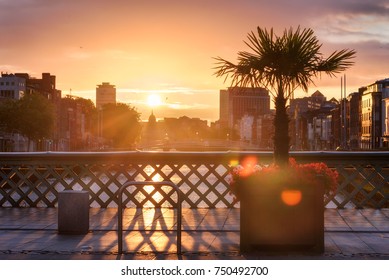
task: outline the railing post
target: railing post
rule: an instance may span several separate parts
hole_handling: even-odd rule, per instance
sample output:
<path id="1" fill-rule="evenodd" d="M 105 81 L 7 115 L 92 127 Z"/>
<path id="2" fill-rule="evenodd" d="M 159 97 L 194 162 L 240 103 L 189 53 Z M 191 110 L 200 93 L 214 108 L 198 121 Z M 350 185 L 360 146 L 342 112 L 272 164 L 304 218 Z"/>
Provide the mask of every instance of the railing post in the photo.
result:
<path id="1" fill-rule="evenodd" d="M 86 191 L 65 190 L 59 193 L 58 206 L 58 234 L 87 234 L 89 230 L 89 193 Z"/>
<path id="2" fill-rule="evenodd" d="M 123 220 L 123 214 L 122 195 L 125 189 L 130 186 L 134 186 L 137 188 L 141 188 L 148 185 L 151 185 L 155 187 L 170 186 L 176 191 L 177 195 L 177 200 L 176 204 L 177 212 L 177 254 L 181 254 L 181 239 L 182 217 L 182 209 L 181 192 L 175 184 L 170 181 L 163 181 L 159 182 L 149 181 L 137 182 L 139 181 L 130 181 L 121 186 L 118 192 L 118 254 L 122 254 L 123 250 Z"/>

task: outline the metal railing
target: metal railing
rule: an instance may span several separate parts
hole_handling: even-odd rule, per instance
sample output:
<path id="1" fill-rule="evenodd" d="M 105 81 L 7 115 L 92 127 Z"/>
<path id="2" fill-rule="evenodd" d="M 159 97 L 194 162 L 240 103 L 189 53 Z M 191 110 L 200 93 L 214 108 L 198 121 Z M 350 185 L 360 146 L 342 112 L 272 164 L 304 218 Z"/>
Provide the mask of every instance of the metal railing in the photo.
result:
<path id="1" fill-rule="evenodd" d="M 63 153 L 50 152 L 46 153 L 0 153 L 0 207 L 57 207 L 58 193 L 64 190 L 87 190 L 90 195 L 90 207 L 118 207 L 117 195 L 120 187 L 127 181 L 170 181 L 179 187 L 182 194 L 182 207 L 187 208 L 214 208 L 239 207 L 239 203 L 235 202 L 228 188 L 230 177 L 229 173 L 231 166 L 248 157 L 256 157 L 260 163 L 272 163 L 273 156 L 271 152 L 120 152 L 98 153 Z M 325 202 L 326 207 L 346 208 L 350 207 L 361 208 L 369 207 L 376 208 L 389 207 L 389 152 L 295 152 L 290 155 L 298 162 L 324 162 L 339 173 L 339 185 L 337 194 L 327 198 Z M 176 196 L 170 189 L 141 189 L 128 187 L 124 192 L 124 205 L 137 208 L 150 207 L 170 207 L 170 203 L 163 197 Z M 153 201 L 146 199 L 145 192 L 153 192 Z"/>

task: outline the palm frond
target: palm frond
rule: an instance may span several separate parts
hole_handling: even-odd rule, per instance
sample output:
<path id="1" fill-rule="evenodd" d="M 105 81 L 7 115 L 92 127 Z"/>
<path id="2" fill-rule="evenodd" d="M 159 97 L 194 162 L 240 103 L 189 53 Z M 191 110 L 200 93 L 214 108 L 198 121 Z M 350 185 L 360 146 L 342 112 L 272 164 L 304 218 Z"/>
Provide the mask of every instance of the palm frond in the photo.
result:
<path id="1" fill-rule="evenodd" d="M 295 31 L 291 28 L 285 31 L 281 37 L 274 34 L 273 29 L 269 30 L 257 27 L 256 33 L 251 31 L 247 36 L 245 43 L 251 51 L 242 51 L 238 52 L 237 63 L 233 63 L 219 57 L 216 58 L 216 77 L 225 76 L 225 81 L 230 78 L 233 85 L 238 86 L 259 86 L 267 88 L 276 92 L 280 89 L 288 98 L 296 88 L 301 88 L 307 92 L 309 85 L 314 84 L 314 79 L 318 77 L 322 71 L 331 76 L 348 68 L 353 65 L 353 61 L 356 53 L 354 50 L 344 50 L 333 52 L 328 58 L 324 59 L 321 50 L 322 45 L 319 42 L 312 29 L 308 28 L 301 29 L 299 26 Z"/>
<path id="2" fill-rule="evenodd" d="M 354 64 L 353 60 L 355 57 L 356 51 L 354 50 L 350 50 L 344 49 L 342 50 L 333 52 L 328 58 L 321 61 L 318 65 L 318 71 L 322 71 L 331 76 L 333 76 L 337 73 L 341 72 L 345 70 Z"/>

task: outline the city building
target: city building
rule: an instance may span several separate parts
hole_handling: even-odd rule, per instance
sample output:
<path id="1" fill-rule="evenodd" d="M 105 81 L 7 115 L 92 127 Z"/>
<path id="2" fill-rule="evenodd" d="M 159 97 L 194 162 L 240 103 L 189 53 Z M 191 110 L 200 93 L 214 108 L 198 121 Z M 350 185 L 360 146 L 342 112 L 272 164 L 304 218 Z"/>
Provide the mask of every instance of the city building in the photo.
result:
<path id="1" fill-rule="evenodd" d="M 15 76 L 25 79 L 26 83 L 26 93 L 32 94 L 37 93 L 42 95 L 55 104 L 59 104 L 61 97 L 61 91 L 56 88 L 56 76 L 52 75 L 49 73 L 42 73 L 42 78 L 38 78 L 30 77 L 30 75 L 26 73 L 15 73 Z"/>
<path id="2" fill-rule="evenodd" d="M 55 150 L 58 144 L 60 132 L 60 128 L 59 117 L 61 113 L 61 101 L 62 95 L 61 90 L 56 89 L 56 76 L 49 73 L 42 73 L 40 78 L 31 77 L 28 73 L 15 73 L 15 77 L 16 76 L 26 79 L 26 94 L 37 94 L 41 95 L 46 98 L 54 105 L 55 115 L 55 121 L 54 130 L 51 139 L 46 139 L 36 144 L 35 149 L 40 150 L 44 150 L 51 149 Z"/>
<path id="3" fill-rule="evenodd" d="M 299 113 L 303 113 L 309 110 L 312 110 L 319 109 L 326 100 L 326 98 L 321 92 L 317 90 L 311 96 L 307 97 L 300 98 L 290 99 L 290 105 L 289 107 L 290 115 L 294 115 L 295 111 L 298 111 Z"/>
<path id="4" fill-rule="evenodd" d="M 273 141 L 274 135 L 274 113 L 276 112 L 270 112 L 272 113 L 258 116 L 257 121 L 257 129 L 258 147 L 261 149 L 266 149 L 264 150 L 272 149 L 274 145 Z"/>
<path id="5" fill-rule="evenodd" d="M 306 145 L 303 149 L 314 150 L 328 150 L 335 149 L 338 143 L 334 136 L 334 130 L 333 126 L 334 118 L 333 113 L 334 109 L 338 108 L 337 102 L 332 101 L 330 102 L 326 102 L 318 109 L 314 110 L 310 110 L 304 113 L 301 117 L 307 119 L 302 123 L 306 124 L 306 137 L 303 141 Z"/>
<path id="6" fill-rule="evenodd" d="M 363 92 L 361 100 L 361 149 L 378 149 L 383 147 L 385 143 L 387 138 L 384 136 L 388 133 L 385 130 L 385 117 L 387 114 L 385 104 L 385 100 L 389 95 L 389 79 L 383 79 L 385 80 L 380 80 L 366 87 L 367 88 Z"/>
<path id="7" fill-rule="evenodd" d="M 15 99 L 17 100 L 21 98 L 26 94 L 39 94 L 51 101 L 54 106 L 56 112 L 55 127 L 54 131 L 50 139 L 46 139 L 37 143 L 30 142 L 34 150 L 44 149 L 41 147 L 52 147 L 53 142 L 54 140 L 54 145 L 57 143 L 59 134 L 59 122 L 61 94 L 61 91 L 56 89 L 56 77 L 48 73 L 42 73 L 42 78 L 39 79 L 31 77 L 26 73 L 16 73 L 14 74 L 2 74 L 0 81 L 0 99 Z M 24 151 L 28 150 L 25 143 L 27 140 L 16 132 L 9 135 L 2 136 L 3 142 L 11 142 L 10 148 L 5 148 L 6 150 L 19 151 Z"/>
<path id="8" fill-rule="evenodd" d="M 162 145 L 166 133 L 167 133 L 163 122 L 157 122 L 157 119 L 152 110 L 147 122 L 142 123 L 142 125 L 141 146 L 149 148 L 155 146 Z"/>
<path id="9" fill-rule="evenodd" d="M 0 82 L 0 102 L 3 102 L 7 100 L 18 100 L 23 97 L 26 91 L 26 82 L 25 78 L 19 77 L 12 74 L 5 73 L 1 73 Z M 27 151 L 27 146 L 28 140 L 16 131 L 8 132 L 0 126 L 0 152 Z"/>
<path id="10" fill-rule="evenodd" d="M 26 82 L 24 78 L 19 77 L 12 74 L 2 73 L 0 79 L 0 102 L 3 102 L 7 100 L 18 100 L 23 97 L 26 91 Z M 8 132 L 0 126 L 0 152 L 27 151 L 27 146 L 28 140 L 16 131 Z"/>
<path id="11" fill-rule="evenodd" d="M 241 119 L 239 123 L 239 130 L 240 140 L 244 142 L 246 142 L 252 144 L 257 142 L 257 136 L 254 130 L 255 130 L 256 126 L 256 118 L 252 115 L 245 114 Z"/>
<path id="12" fill-rule="evenodd" d="M 389 79 L 386 79 L 381 82 L 383 82 L 382 87 L 382 117 L 383 115 L 382 122 L 382 143 L 381 147 L 385 148 L 389 148 Z"/>
<path id="13" fill-rule="evenodd" d="M 239 129 L 240 141 L 241 141 L 247 144 L 254 145 L 256 149 L 262 149 L 266 150 L 273 147 L 274 125 L 273 126 L 274 118 L 274 114 L 265 114 L 256 116 L 247 114 L 245 114 L 241 119 L 239 123 Z"/>
<path id="14" fill-rule="evenodd" d="M 17 100 L 23 97 L 26 91 L 26 82 L 25 78 L 20 77 L 13 75 L 15 74 L 10 74 L 2 73 L 1 78 L 0 76 L 0 102 L 2 101 L 1 100 L 10 99 L 15 99 Z"/>
<path id="15" fill-rule="evenodd" d="M 96 107 L 98 111 L 98 132 L 99 142 L 104 143 L 103 126 L 103 119 L 104 117 L 102 111 L 102 107 L 107 104 L 116 104 L 116 90 L 115 86 L 107 82 L 103 82 L 102 84 L 97 86 L 96 91 Z"/>
<path id="16" fill-rule="evenodd" d="M 288 110 L 290 118 L 290 142 L 292 149 L 297 150 L 307 149 L 309 145 L 308 144 L 307 139 L 313 139 L 313 135 L 309 135 L 306 133 L 312 133 L 311 129 L 308 132 L 307 113 L 308 111 L 312 111 L 320 109 L 327 101 L 325 96 L 319 91 L 315 91 L 311 96 L 307 97 L 291 99 L 290 102 L 289 110 Z M 312 124 L 312 118 L 311 121 L 311 126 Z"/>
<path id="17" fill-rule="evenodd" d="M 268 90 L 261 88 L 232 87 L 231 87 L 226 90 L 220 90 L 220 118 L 219 120 L 222 127 L 234 128 L 245 114 L 256 116 L 270 113 L 270 96 Z"/>
<path id="18" fill-rule="evenodd" d="M 97 86 L 96 91 L 96 107 L 97 109 L 101 109 L 103 105 L 108 104 L 116 104 L 116 90 L 115 86 L 110 84 L 111 83 L 103 82 L 102 84 Z"/>
<path id="19" fill-rule="evenodd" d="M 385 148 L 389 148 L 389 97 L 388 97 L 383 100 L 384 103 L 385 113 L 383 129 L 383 137 L 382 135 L 383 145 L 381 145 Z"/>
<path id="20" fill-rule="evenodd" d="M 346 142 L 348 147 L 353 150 L 359 149 L 361 145 L 360 140 L 361 142 L 361 108 L 362 94 L 366 89 L 365 87 L 361 87 L 358 92 L 350 93 L 347 98 L 346 113 L 347 118 L 346 125 L 346 132 L 347 130 L 346 138 Z"/>
<path id="21" fill-rule="evenodd" d="M 57 147 L 57 151 L 71 151 L 84 150 L 97 149 L 97 139 L 93 137 L 93 133 L 95 130 L 95 123 L 93 119 L 93 112 L 91 112 L 89 104 L 88 100 L 76 97 L 67 96 L 61 100 L 61 112 L 59 117 L 60 123 L 60 136 Z M 91 100 L 90 104 L 93 104 Z"/>

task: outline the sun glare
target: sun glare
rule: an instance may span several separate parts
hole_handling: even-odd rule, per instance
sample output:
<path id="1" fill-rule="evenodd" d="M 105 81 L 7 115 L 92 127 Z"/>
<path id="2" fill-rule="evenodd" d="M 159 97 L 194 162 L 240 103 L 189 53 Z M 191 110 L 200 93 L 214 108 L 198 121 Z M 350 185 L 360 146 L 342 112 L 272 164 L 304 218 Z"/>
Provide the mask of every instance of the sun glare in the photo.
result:
<path id="1" fill-rule="evenodd" d="M 160 96 L 156 94 L 152 94 L 148 96 L 147 101 L 148 106 L 152 107 L 156 107 L 162 105 L 162 101 Z"/>

